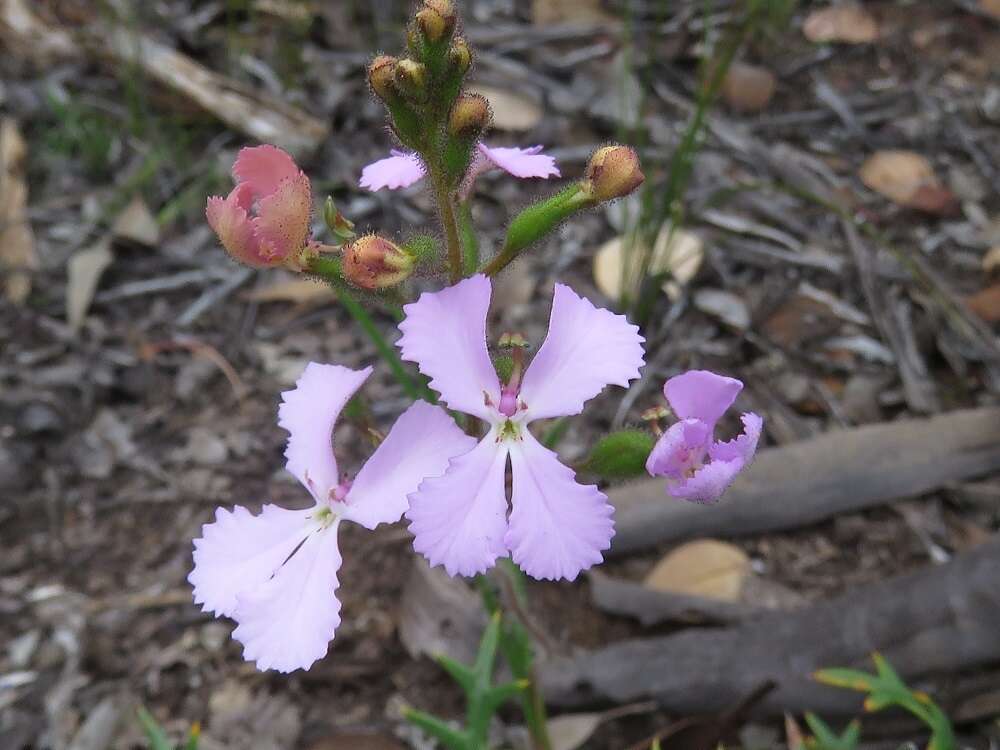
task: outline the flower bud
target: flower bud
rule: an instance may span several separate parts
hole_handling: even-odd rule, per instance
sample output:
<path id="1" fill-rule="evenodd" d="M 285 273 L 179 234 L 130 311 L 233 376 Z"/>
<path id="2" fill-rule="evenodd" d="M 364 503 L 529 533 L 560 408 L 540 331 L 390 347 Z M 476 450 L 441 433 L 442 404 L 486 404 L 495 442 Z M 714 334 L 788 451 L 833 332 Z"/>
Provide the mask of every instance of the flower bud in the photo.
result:
<path id="1" fill-rule="evenodd" d="M 364 235 L 344 248 L 342 269 L 345 278 L 351 283 L 361 288 L 371 290 L 383 289 L 397 285 L 410 276 L 415 265 L 414 257 L 395 244 L 377 235 Z"/>
<path id="2" fill-rule="evenodd" d="M 456 24 L 456 13 L 450 0 L 424 0 L 422 7 L 415 16 L 416 23 L 427 41 L 433 44 L 452 34 Z"/>
<path id="3" fill-rule="evenodd" d="M 591 158 L 586 171 L 585 188 L 591 199 L 597 202 L 605 202 L 628 195 L 637 189 L 644 181 L 644 176 L 641 171 L 637 154 L 633 149 L 625 146 L 615 145 L 599 149 Z"/>
<path id="4" fill-rule="evenodd" d="M 452 107 L 448 121 L 448 133 L 452 136 L 464 139 L 473 139 L 482 134 L 489 125 L 492 117 L 490 106 L 486 98 L 478 94 L 462 94 L 456 100 Z"/>
<path id="5" fill-rule="evenodd" d="M 412 100 L 422 101 L 426 98 L 427 70 L 425 65 L 408 58 L 399 61 L 395 68 L 395 82 L 400 91 L 408 98 Z"/>
<path id="6" fill-rule="evenodd" d="M 375 58 L 368 67 L 368 78 L 371 88 L 380 99 L 387 100 L 395 95 L 394 83 L 396 68 L 399 62 L 397 58 L 384 55 Z"/>
<path id="7" fill-rule="evenodd" d="M 469 70 L 472 60 L 472 54 L 471 49 L 466 41 L 463 37 L 456 37 L 453 42 L 448 54 L 449 63 L 452 67 L 459 75 L 463 75 Z"/>

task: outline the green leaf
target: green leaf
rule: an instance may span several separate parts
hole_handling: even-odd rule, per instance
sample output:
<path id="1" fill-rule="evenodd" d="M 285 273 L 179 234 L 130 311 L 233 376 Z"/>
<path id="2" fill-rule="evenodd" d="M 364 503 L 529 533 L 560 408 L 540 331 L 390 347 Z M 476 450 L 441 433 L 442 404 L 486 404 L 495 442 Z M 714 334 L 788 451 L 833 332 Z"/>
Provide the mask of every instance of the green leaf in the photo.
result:
<path id="1" fill-rule="evenodd" d="M 874 676 L 857 670 L 842 668 L 829 668 L 819 670 L 813 673 L 813 678 L 819 682 L 835 687 L 839 687 L 864 692 L 868 692 L 876 688 L 877 684 Z"/>
<path id="2" fill-rule="evenodd" d="M 476 673 L 468 667 L 447 656 L 442 654 L 437 656 L 436 660 L 462 688 L 466 694 L 471 694 L 475 688 Z"/>
<path id="3" fill-rule="evenodd" d="M 138 718 L 141 724 L 144 732 L 151 745 L 151 750 L 175 750 L 167 735 L 149 711 L 145 707 L 141 706 L 137 710 Z"/>
<path id="4" fill-rule="evenodd" d="M 645 464 L 655 444 L 655 438 L 650 432 L 632 429 L 613 433 L 601 439 L 594 447 L 581 468 L 602 478 L 612 480 L 627 479 L 645 473 Z"/>
<path id="5" fill-rule="evenodd" d="M 405 719 L 437 739 L 452 750 L 471 750 L 465 733 L 455 729 L 439 718 L 425 712 L 410 708 L 405 708 L 403 714 Z"/>
<path id="6" fill-rule="evenodd" d="M 805 721 L 814 736 L 814 740 L 811 744 L 819 750 L 855 750 L 860 740 L 860 723 L 856 720 L 852 721 L 845 729 L 843 733 L 839 735 L 816 715 L 808 712 L 805 716 Z"/>

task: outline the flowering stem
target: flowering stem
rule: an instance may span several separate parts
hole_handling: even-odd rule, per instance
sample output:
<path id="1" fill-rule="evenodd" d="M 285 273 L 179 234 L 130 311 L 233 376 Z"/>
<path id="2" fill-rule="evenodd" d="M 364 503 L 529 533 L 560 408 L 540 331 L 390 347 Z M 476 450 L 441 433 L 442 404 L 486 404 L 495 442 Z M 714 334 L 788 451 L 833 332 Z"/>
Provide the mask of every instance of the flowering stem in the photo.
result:
<path id="1" fill-rule="evenodd" d="M 456 218 L 452 193 L 439 166 L 432 166 L 430 170 L 436 202 L 438 206 L 439 214 L 446 241 L 451 282 L 455 283 L 463 278 L 463 256 L 458 224 Z"/>
<path id="2" fill-rule="evenodd" d="M 336 291 L 339 300 L 351 316 L 371 341 L 379 355 L 387 364 L 394 377 L 407 394 L 415 400 L 422 398 L 432 403 L 437 402 L 434 394 L 423 384 L 419 384 L 412 379 L 392 346 L 385 338 L 366 309 L 354 295 L 341 275 L 339 261 L 331 258 L 317 257 L 309 263 L 309 271 L 320 277 Z"/>
<path id="3" fill-rule="evenodd" d="M 462 244 L 463 256 L 463 267 L 464 275 L 474 274 L 479 265 L 479 243 L 472 220 L 471 205 L 468 201 L 459 202 L 459 209 L 458 218 Z"/>

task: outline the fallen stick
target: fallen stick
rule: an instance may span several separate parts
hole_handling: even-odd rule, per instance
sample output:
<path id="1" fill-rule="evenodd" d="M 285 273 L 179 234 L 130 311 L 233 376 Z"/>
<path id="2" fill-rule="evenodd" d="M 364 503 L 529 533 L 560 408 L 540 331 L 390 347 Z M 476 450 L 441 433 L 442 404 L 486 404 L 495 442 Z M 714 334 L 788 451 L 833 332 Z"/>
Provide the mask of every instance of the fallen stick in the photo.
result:
<path id="1" fill-rule="evenodd" d="M 667 497 L 662 481 L 650 480 L 623 486 L 608 493 L 616 508 L 616 534 L 609 554 L 620 555 L 670 541 L 701 536 L 738 536 L 805 526 L 839 514 L 857 511 L 929 492 L 946 484 L 1000 471 L 1000 407 L 951 412 L 930 418 L 901 421 L 832 432 L 807 441 L 763 451 L 717 505 L 696 505 Z"/>
<path id="2" fill-rule="evenodd" d="M 761 713 L 770 715 L 809 710 L 824 713 L 858 712 L 861 703 L 858 694 L 826 687 L 809 679 L 812 670 L 832 666 L 865 667 L 870 652 L 880 650 L 907 680 L 982 666 L 1000 659 L 1000 588 L 996 583 L 1000 562 L 1000 540 L 994 539 L 944 565 L 924 569 L 852 591 L 796 611 L 769 613 L 735 627 L 690 629 L 670 636 L 622 641 L 600 650 L 543 664 L 540 674 L 547 700 L 553 705 L 574 706 L 654 699 L 671 713 L 720 711 L 768 680 L 774 680 L 777 688 L 758 705 Z"/>

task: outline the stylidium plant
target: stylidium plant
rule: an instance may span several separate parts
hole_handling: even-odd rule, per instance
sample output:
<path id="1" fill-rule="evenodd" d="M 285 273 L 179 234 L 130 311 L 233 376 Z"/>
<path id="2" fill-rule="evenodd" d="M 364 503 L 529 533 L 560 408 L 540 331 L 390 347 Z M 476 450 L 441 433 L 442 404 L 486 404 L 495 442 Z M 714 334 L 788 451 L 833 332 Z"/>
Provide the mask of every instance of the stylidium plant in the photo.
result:
<path id="1" fill-rule="evenodd" d="M 205 610 L 236 620 L 235 638 L 259 669 L 304 670 L 324 656 L 340 622 L 338 527 L 344 521 L 370 528 L 407 517 L 415 551 L 454 576 L 475 576 L 492 619 L 475 666 L 441 662 L 466 692 L 469 710 L 464 730 L 413 710 L 410 719 L 453 748 L 483 748 L 489 719 L 505 700 L 519 700 L 536 750 L 549 749 L 544 700 L 536 683 L 524 577 L 571 581 L 602 560 L 614 537 L 614 511 L 601 484 L 647 471 L 666 480 L 669 495 L 701 502 L 715 502 L 752 458 L 763 427 L 759 416 L 743 414 L 744 434 L 728 442 L 714 441 L 715 426 L 743 388 L 738 380 L 698 370 L 669 379 L 664 392 L 679 421 L 666 431 L 631 428 L 602 437 L 574 472 L 536 432 L 539 422 L 576 416 L 611 384 L 627 389 L 645 363 L 642 334 L 624 316 L 597 306 L 561 282 L 554 285 L 548 331 L 535 351 L 520 333 L 488 334 L 489 310 L 508 304 L 491 281 L 575 214 L 627 195 L 644 181 L 635 151 L 613 143 L 596 151 L 580 178 L 515 212 L 497 249 L 481 249 L 471 209 L 478 177 L 494 168 L 520 179 L 561 177 L 557 164 L 538 146 L 524 148 L 484 143 L 491 117 L 485 98 L 463 91 L 474 53 L 459 34 L 460 20 L 451 0 L 423 0 L 408 27 L 405 56 L 379 55 L 368 67 L 370 89 L 384 104 L 396 147 L 391 156 L 364 167 L 359 184 L 368 190 L 396 189 L 424 181 L 436 206 L 437 228 L 402 237 L 358 233 L 329 197 L 321 213 L 331 238 L 328 245 L 310 235 L 313 201 L 309 180 L 289 155 L 270 145 L 242 149 L 232 171 L 237 184 L 228 197 L 209 197 L 205 216 L 232 257 L 252 267 L 283 267 L 328 282 L 407 396 L 413 399 L 353 479 L 341 473 L 333 452 L 333 430 L 345 405 L 373 370 L 311 363 L 293 389 L 282 394 L 278 425 L 289 432 L 286 467 L 310 493 L 312 505 L 297 511 L 266 503 L 257 515 L 247 508 L 219 509 L 194 543 L 193 596 Z M 496 687 L 490 674 L 499 651 L 516 679 Z M 514 603 L 496 591 L 517 591 Z M 398 322 L 398 335 L 384 332 Z"/>

